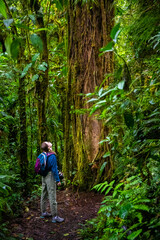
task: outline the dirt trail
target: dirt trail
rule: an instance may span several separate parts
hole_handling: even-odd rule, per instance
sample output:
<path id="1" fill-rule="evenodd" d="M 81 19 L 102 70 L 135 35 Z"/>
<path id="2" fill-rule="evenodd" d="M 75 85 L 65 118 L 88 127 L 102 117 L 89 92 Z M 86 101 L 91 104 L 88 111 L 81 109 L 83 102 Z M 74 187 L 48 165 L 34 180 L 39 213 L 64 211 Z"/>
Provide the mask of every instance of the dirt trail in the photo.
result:
<path id="1" fill-rule="evenodd" d="M 86 220 L 93 218 L 96 216 L 102 200 L 102 196 L 96 193 L 92 192 L 88 192 L 74 193 L 70 190 L 64 190 L 62 191 L 57 191 L 58 213 L 59 216 L 65 218 L 64 222 L 59 224 L 51 222 L 51 218 L 45 219 L 40 219 L 40 200 L 35 200 L 34 202 L 30 202 L 25 208 L 25 213 L 20 217 L 13 220 L 11 224 L 11 228 L 12 236 L 17 239 L 34 240 L 78 240 L 80 239 L 77 233 L 78 229 L 81 228 L 81 224 L 84 224 Z"/>

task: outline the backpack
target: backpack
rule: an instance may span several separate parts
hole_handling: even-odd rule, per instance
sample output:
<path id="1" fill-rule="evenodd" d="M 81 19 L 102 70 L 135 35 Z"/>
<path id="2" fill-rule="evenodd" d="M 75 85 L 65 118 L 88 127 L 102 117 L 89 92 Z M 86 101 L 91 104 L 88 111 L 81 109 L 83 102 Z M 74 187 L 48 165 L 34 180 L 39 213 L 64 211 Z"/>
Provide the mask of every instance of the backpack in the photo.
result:
<path id="1" fill-rule="evenodd" d="M 44 153 L 42 153 L 37 157 L 35 165 L 35 171 L 36 173 L 41 175 L 42 176 L 46 176 L 48 174 L 47 165 L 47 155 Z"/>

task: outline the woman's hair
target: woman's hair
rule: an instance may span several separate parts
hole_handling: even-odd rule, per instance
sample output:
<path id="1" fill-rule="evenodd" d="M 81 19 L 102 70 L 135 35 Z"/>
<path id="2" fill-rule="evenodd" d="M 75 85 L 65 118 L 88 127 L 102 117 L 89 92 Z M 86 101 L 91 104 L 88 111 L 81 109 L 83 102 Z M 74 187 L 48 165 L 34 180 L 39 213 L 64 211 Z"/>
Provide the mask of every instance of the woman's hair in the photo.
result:
<path id="1" fill-rule="evenodd" d="M 44 142 L 46 143 L 48 147 L 48 151 L 51 152 L 52 152 L 52 143 L 50 142 Z"/>
<path id="2" fill-rule="evenodd" d="M 46 142 L 43 142 L 41 145 L 41 149 L 46 152 L 50 151 L 49 150 L 48 146 Z"/>
<path id="3" fill-rule="evenodd" d="M 48 152 L 51 153 L 55 154 L 56 156 L 56 154 L 52 149 L 52 143 L 50 142 L 44 142 L 47 144 L 48 148 Z"/>

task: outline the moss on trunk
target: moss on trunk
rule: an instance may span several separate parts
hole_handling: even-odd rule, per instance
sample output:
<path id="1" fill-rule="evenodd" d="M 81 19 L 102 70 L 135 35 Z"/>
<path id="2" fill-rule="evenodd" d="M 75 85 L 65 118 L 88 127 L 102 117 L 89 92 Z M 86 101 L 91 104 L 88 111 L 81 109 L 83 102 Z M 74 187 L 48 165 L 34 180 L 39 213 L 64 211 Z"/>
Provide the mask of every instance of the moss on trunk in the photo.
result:
<path id="1" fill-rule="evenodd" d="M 68 44 L 69 48 L 68 53 L 68 63 L 69 67 L 68 82 L 66 115 L 65 136 L 66 140 L 65 145 L 64 170 L 68 164 L 66 175 L 68 179 L 71 169 L 75 167 L 77 171 L 74 182 L 83 188 L 87 188 L 92 180 L 93 182 L 93 175 L 91 170 L 90 163 L 94 162 L 95 160 L 100 163 L 106 147 L 102 150 L 99 146 L 99 142 L 102 137 L 107 135 L 108 130 L 104 127 L 100 121 L 96 120 L 93 116 L 89 118 L 88 114 L 80 114 L 79 110 L 84 108 L 84 101 L 82 95 L 90 92 L 94 92 L 96 86 L 100 86 L 104 78 L 104 74 L 111 73 L 113 70 L 113 53 L 108 53 L 102 56 L 99 56 L 99 49 L 107 44 L 110 40 L 110 33 L 113 26 L 114 9 L 111 0 L 101 0 L 98 5 L 94 4 L 90 5 L 81 5 L 80 1 L 76 5 L 74 0 L 71 0 L 69 5 L 68 16 Z M 85 104 L 85 108 L 89 109 L 89 104 Z M 103 84 L 107 85 L 109 84 L 109 80 Z"/>
<path id="2" fill-rule="evenodd" d="M 20 124 L 20 137 L 19 154 L 19 161 L 21 178 L 23 179 L 24 183 L 26 183 L 26 187 L 25 191 L 27 192 L 27 187 L 28 187 L 27 183 L 28 171 L 28 166 L 27 149 L 27 138 L 26 121 L 26 97 L 25 82 L 25 78 L 21 78 L 20 76 L 19 81 L 19 106 Z"/>
<path id="3" fill-rule="evenodd" d="M 39 36 L 40 36 L 43 43 L 43 51 L 41 54 L 41 60 L 47 64 L 47 67 L 45 71 L 43 73 L 42 70 L 39 74 L 39 78 L 36 83 L 36 90 L 38 97 L 38 136 L 39 147 L 43 141 L 47 140 L 47 135 L 46 116 L 46 106 L 48 90 L 48 86 L 49 82 L 48 77 L 48 49 L 47 38 L 47 34 L 45 30 L 41 30 L 43 31 L 38 32 Z M 36 13 L 37 26 L 39 29 L 43 29 L 46 27 L 45 26 L 42 13 L 40 13 L 40 8 L 41 8 L 40 4 L 37 0 L 33 2 L 35 3 L 31 3 L 31 7 L 33 7 Z"/>

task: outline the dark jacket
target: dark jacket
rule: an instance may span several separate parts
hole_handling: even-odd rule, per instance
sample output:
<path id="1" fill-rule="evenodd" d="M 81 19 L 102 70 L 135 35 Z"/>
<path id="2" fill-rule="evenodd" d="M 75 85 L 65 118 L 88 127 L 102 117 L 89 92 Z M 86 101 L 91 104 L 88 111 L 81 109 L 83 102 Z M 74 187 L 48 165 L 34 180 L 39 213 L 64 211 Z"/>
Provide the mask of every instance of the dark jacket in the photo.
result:
<path id="1" fill-rule="evenodd" d="M 47 156 L 47 167 L 50 172 L 51 170 L 54 176 L 54 178 L 56 182 L 60 182 L 59 176 L 57 163 L 57 159 L 55 155 L 56 154 L 48 153 L 47 154 L 48 158 Z"/>

